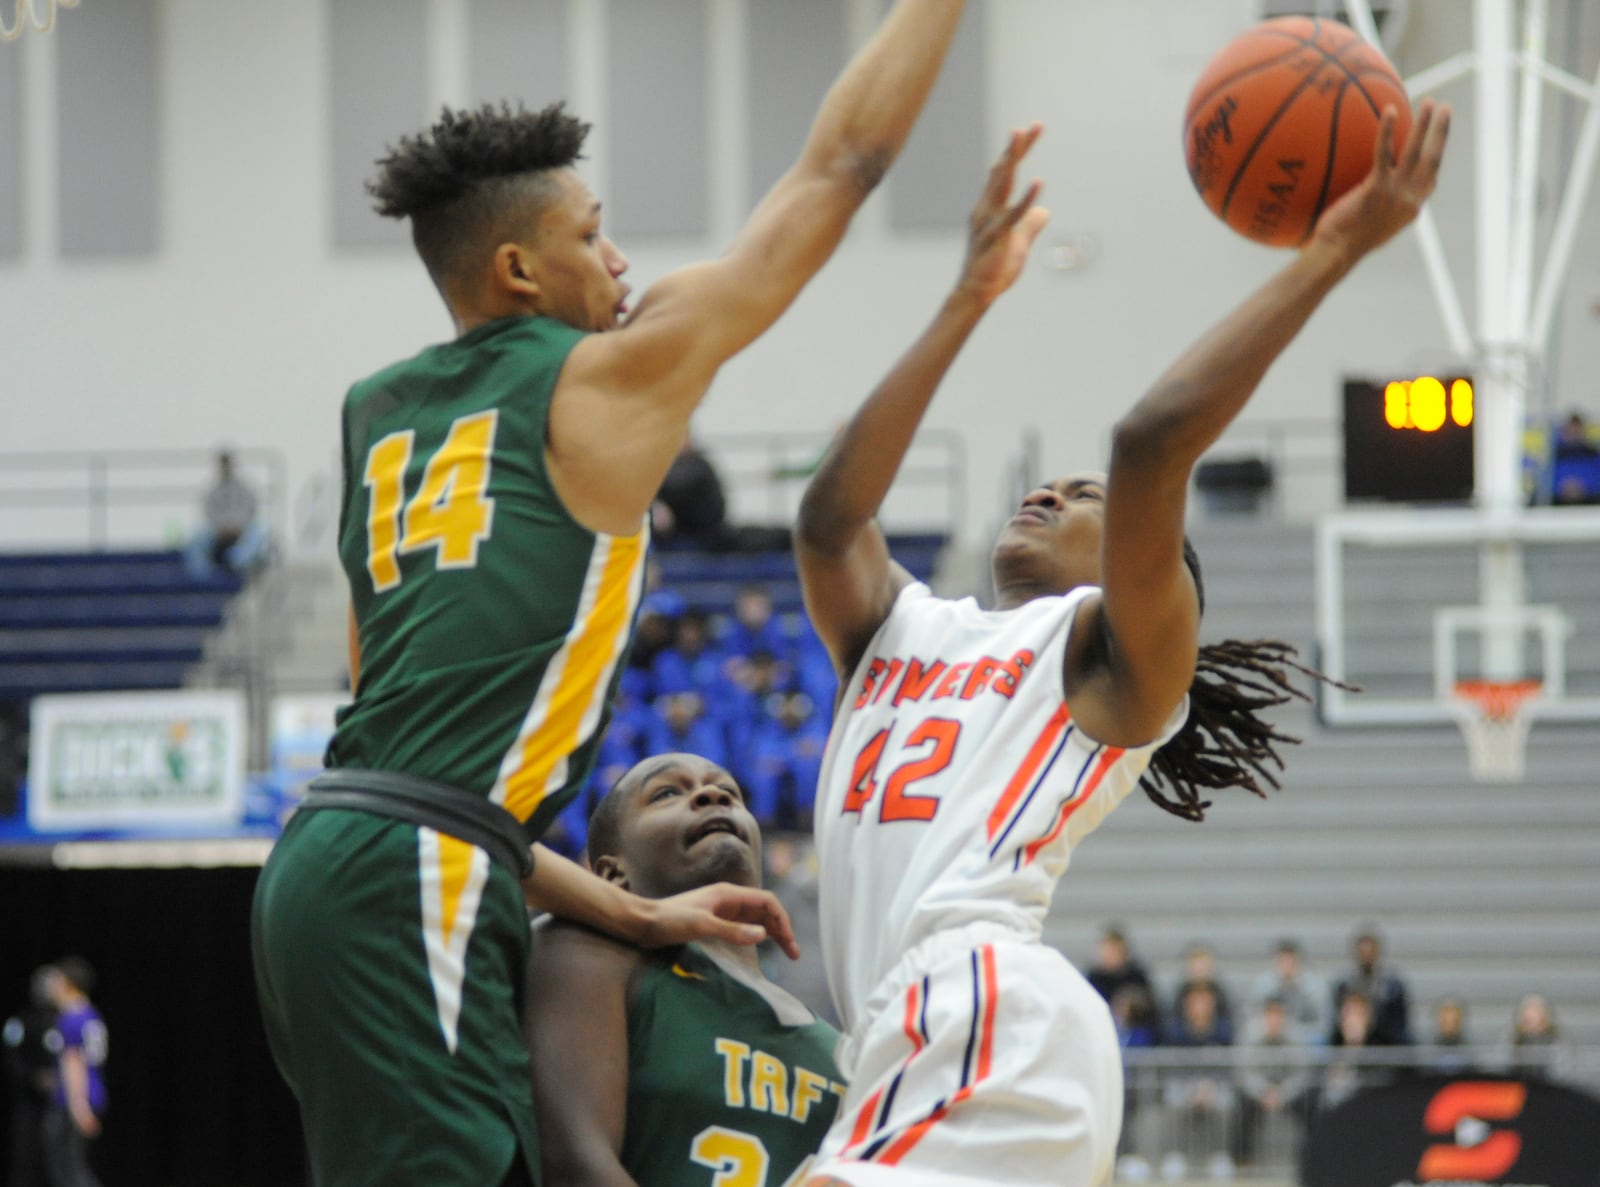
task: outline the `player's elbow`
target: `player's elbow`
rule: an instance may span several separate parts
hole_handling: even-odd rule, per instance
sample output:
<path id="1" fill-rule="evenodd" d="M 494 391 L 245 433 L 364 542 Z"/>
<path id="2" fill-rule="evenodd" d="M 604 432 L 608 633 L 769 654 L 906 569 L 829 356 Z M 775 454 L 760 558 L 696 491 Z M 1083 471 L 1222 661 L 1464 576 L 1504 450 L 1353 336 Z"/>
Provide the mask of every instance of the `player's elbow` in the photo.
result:
<path id="1" fill-rule="evenodd" d="M 863 202 L 877 189 L 887 175 L 896 155 L 894 149 L 886 143 L 856 149 L 844 153 L 837 167 L 842 180 L 856 191 Z"/>
<path id="2" fill-rule="evenodd" d="M 831 499 L 814 482 L 802 500 L 796 519 L 794 537 L 797 548 L 813 554 L 828 557 L 837 557 L 846 553 L 866 523 L 858 517 L 848 514 Z"/>
<path id="3" fill-rule="evenodd" d="M 1111 450 L 1113 470 L 1126 465 L 1144 466 L 1158 463 L 1166 451 L 1160 417 L 1141 413 L 1137 409 L 1116 423 L 1112 431 Z"/>
<path id="4" fill-rule="evenodd" d="M 1167 411 L 1146 399 L 1117 422 L 1112 433 L 1112 449 L 1113 469 L 1121 465 L 1147 470 L 1160 469 L 1192 460 L 1193 450 L 1188 446 L 1183 418 Z"/>
<path id="5" fill-rule="evenodd" d="M 805 171 L 825 185 L 838 202 L 852 211 L 864 203 L 879 186 L 887 175 L 896 155 L 894 147 L 886 142 L 881 143 L 869 141 L 854 143 L 847 138 L 828 147 L 814 149 L 808 156 Z"/>

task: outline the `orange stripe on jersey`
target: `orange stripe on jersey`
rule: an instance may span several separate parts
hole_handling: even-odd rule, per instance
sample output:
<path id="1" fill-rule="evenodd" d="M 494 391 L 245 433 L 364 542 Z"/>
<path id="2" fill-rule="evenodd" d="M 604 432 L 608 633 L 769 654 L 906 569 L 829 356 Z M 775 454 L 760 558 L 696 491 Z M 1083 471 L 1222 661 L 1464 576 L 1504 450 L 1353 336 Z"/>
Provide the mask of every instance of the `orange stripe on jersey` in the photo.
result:
<path id="1" fill-rule="evenodd" d="M 1055 824 L 1049 833 L 1029 844 L 1023 852 L 1023 863 L 1031 863 L 1040 851 L 1056 840 L 1064 830 L 1071 816 L 1091 797 L 1106 773 L 1126 753 L 1124 748 L 1108 747 L 1101 757 L 1081 794 L 1075 795 L 1062 804 Z"/>
<path id="2" fill-rule="evenodd" d="M 625 645 L 634 605 L 633 589 L 649 535 L 642 530 L 631 537 L 600 537 L 596 543 L 607 547 L 599 576 L 598 590 L 586 615 L 568 634 L 553 690 L 540 689 L 538 703 L 523 726 L 515 770 L 502 774 L 495 791 L 503 793 L 502 805 L 519 820 L 527 821 L 550 791 L 557 771 L 586 739 L 585 726 L 596 719 L 609 677 Z"/>
<path id="3" fill-rule="evenodd" d="M 1005 823 L 1007 818 L 1019 799 L 1034 780 L 1039 768 L 1071 718 L 1068 706 L 1063 702 L 1051 718 L 1030 749 L 1023 762 L 1018 768 L 991 812 L 987 822 L 987 839 L 992 841 Z"/>
<path id="4" fill-rule="evenodd" d="M 990 1071 L 992 1058 L 995 1016 L 997 1011 L 998 989 L 995 952 L 992 945 L 984 945 L 979 951 L 986 1000 L 980 1042 L 978 1066 L 975 1082 L 986 1078 Z"/>
<path id="5" fill-rule="evenodd" d="M 995 1016 L 997 1008 L 998 992 L 994 948 L 986 944 L 979 951 L 984 1001 L 982 1009 L 977 1068 L 972 1080 L 957 1091 L 950 1100 L 905 1132 L 872 1161 L 894 1166 L 915 1147 L 931 1128 L 948 1115 L 951 1110 L 972 1095 L 978 1086 L 991 1072 Z"/>
<path id="6" fill-rule="evenodd" d="M 865 1142 L 871 1135 L 874 1121 L 884 1089 L 880 1088 L 869 1097 L 858 1114 L 847 1148 L 853 1148 Z"/>
<path id="7" fill-rule="evenodd" d="M 903 1062 L 888 1088 L 881 1088 L 872 1095 L 863 1106 L 852 1130 L 850 1139 L 846 1146 L 846 1157 L 849 1151 L 864 1144 L 875 1131 L 875 1123 L 880 1103 L 886 1091 L 892 1093 L 911 1061 L 926 1045 L 920 1032 L 918 1015 L 923 1003 L 922 981 L 916 981 L 908 988 L 903 1024 L 905 1033 L 912 1044 L 912 1051 Z"/>
<path id="8" fill-rule="evenodd" d="M 914 982 L 907 995 L 906 1006 L 903 1025 L 906 1034 L 913 1046 L 912 1054 L 907 1059 L 907 1063 L 923 1048 L 924 1040 L 919 1029 L 917 1016 L 921 1002 L 921 982 Z"/>

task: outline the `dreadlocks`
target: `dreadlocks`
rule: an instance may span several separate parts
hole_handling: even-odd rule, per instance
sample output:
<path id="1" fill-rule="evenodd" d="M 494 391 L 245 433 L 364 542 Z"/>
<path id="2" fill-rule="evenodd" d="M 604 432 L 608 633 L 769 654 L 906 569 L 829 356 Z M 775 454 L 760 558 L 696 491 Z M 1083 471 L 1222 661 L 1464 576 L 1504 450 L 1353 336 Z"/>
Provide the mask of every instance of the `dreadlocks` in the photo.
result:
<path id="1" fill-rule="evenodd" d="M 590 125 L 567 113 L 559 102 L 534 113 L 508 104 L 482 106 L 473 111 L 444 111 L 439 121 L 421 134 L 403 137 L 378 163 L 379 173 L 367 186 L 379 215 L 411 220 L 414 245 L 437 283 L 471 263 L 478 254 L 504 239 L 526 237 L 550 193 L 552 172 L 570 167 L 580 158 Z"/>
<path id="2" fill-rule="evenodd" d="M 1200 798 L 1205 790 L 1240 786 L 1265 799 L 1266 784 L 1276 791 L 1284 764 L 1276 749 L 1279 744 L 1299 745 L 1300 739 L 1283 733 L 1258 714 L 1296 699 L 1310 702 L 1311 696 L 1291 683 L 1291 672 L 1347 688 L 1351 688 L 1295 661 L 1296 648 L 1280 640 L 1224 641 L 1199 648 L 1187 722 L 1178 733 L 1155 753 L 1140 785 L 1152 801 L 1168 812 L 1190 821 L 1201 821 L 1212 801 Z M 1199 559 L 1188 539 L 1184 541 L 1184 560 L 1193 575 L 1202 613 L 1205 601 Z"/>

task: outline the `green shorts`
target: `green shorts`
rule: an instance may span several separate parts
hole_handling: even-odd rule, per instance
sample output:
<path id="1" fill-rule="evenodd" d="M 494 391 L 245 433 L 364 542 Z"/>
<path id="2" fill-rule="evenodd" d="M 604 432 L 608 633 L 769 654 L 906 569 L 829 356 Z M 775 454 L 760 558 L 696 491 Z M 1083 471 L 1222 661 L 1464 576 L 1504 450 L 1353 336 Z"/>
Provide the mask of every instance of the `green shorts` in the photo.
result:
<path id="1" fill-rule="evenodd" d="M 426 828 L 361 812 L 329 809 L 298 814 L 290 821 L 263 870 L 253 899 L 252 944 L 258 994 L 271 1050 L 299 1103 L 317 1187 L 407 1184 L 496 1187 L 521 1158 L 536 1185 L 539 1159 L 528 1062 L 520 1021 L 529 940 L 525 905 L 515 875 L 476 847 Z"/>

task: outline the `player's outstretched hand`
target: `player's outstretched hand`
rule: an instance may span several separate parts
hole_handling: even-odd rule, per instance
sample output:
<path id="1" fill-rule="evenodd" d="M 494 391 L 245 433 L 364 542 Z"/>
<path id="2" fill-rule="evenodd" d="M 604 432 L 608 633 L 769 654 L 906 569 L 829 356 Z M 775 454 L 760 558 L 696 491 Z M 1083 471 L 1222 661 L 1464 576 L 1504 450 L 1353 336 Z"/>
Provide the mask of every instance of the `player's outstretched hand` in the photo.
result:
<path id="1" fill-rule="evenodd" d="M 785 909 L 769 891 L 718 883 L 662 899 L 649 900 L 650 911 L 638 941 L 641 947 L 656 948 L 697 940 L 713 939 L 742 944 L 755 944 L 770 937 L 794 960 L 800 953 Z"/>
<path id="2" fill-rule="evenodd" d="M 1328 208 L 1317 224 L 1311 241 L 1336 247 L 1347 254 L 1352 263 L 1389 240 L 1413 221 L 1435 188 L 1449 131 L 1452 110 L 1446 105 L 1436 106 L 1432 100 L 1424 100 L 1417 110 L 1411 133 L 1397 159 L 1394 148 L 1397 111 L 1387 107 L 1381 118 L 1373 168 L 1364 181 Z"/>
<path id="3" fill-rule="evenodd" d="M 1015 283 L 1032 247 L 1049 220 L 1049 210 L 1036 204 L 1043 184 L 1034 180 L 1018 203 L 1011 203 L 1018 167 L 1042 134 L 1044 125 L 1036 123 L 1026 129 L 1013 131 L 1006 149 L 992 169 L 984 191 L 970 218 L 969 249 L 958 288 L 973 294 L 987 307 Z"/>

